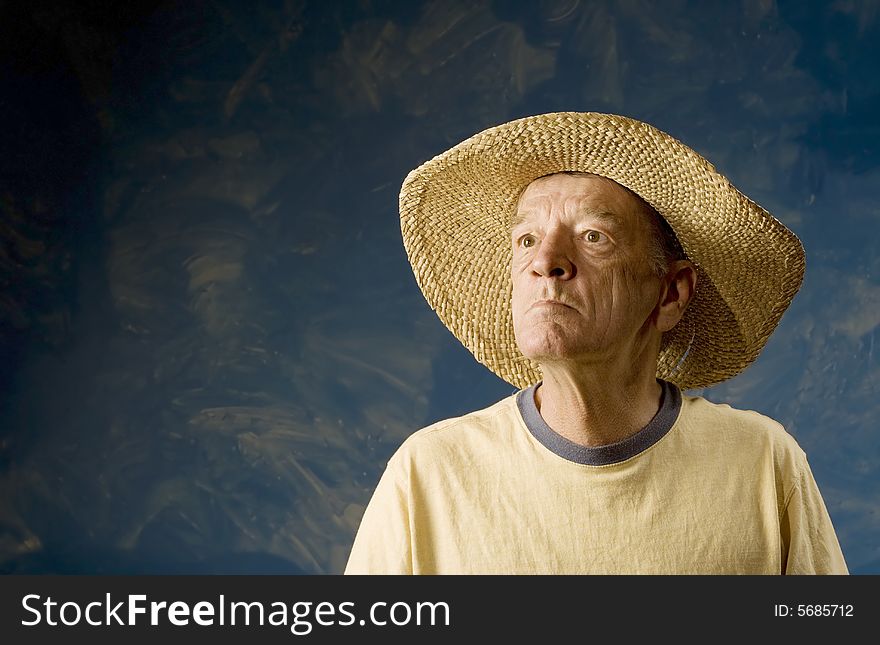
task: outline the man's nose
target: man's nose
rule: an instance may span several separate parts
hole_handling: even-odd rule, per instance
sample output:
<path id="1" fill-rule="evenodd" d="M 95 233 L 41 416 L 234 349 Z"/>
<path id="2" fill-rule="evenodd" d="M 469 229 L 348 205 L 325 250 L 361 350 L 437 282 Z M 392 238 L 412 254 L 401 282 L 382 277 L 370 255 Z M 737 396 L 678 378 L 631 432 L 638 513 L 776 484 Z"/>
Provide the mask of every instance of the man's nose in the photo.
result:
<path id="1" fill-rule="evenodd" d="M 544 277 L 552 277 L 564 280 L 572 278 L 576 272 L 576 266 L 572 260 L 571 241 L 561 234 L 556 232 L 551 232 L 542 240 L 532 263 L 532 268 L 535 273 Z"/>

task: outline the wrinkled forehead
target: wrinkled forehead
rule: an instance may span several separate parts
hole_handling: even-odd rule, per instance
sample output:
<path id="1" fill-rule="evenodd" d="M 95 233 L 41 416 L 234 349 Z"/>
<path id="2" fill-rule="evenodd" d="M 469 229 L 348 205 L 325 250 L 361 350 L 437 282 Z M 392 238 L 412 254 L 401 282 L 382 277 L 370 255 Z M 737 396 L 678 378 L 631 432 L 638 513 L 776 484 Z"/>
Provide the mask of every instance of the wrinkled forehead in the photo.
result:
<path id="1" fill-rule="evenodd" d="M 650 209 L 649 205 L 637 194 L 613 180 L 604 176 L 591 173 L 575 171 L 566 171 L 549 174 L 539 177 L 527 184 L 520 194 L 517 204 L 519 206 L 533 198 L 553 194 L 575 194 L 579 192 L 591 195 L 599 195 L 624 201 L 641 208 Z"/>
<path id="2" fill-rule="evenodd" d="M 572 171 L 551 174 L 540 177 L 529 183 L 521 192 L 514 211 L 511 224 L 522 221 L 537 212 L 551 208 L 553 204 L 573 204 L 575 208 L 587 208 L 618 216 L 623 220 L 632 218 L 651 222 L 656 216 L 654 209 L 635 193 L 609 178 L 589 173 Z"/>

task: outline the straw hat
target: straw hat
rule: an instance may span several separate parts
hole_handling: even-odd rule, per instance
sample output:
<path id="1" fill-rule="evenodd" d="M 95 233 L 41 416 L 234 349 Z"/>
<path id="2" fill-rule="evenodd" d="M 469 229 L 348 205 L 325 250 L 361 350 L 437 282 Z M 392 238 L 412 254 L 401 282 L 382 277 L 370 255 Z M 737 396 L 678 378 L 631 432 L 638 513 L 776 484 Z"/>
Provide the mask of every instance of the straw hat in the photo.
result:
<path id="1" fill-rule="evenodd" d="M 710 386 L 738 374 L 758 356 L 801 284 L 805 267 L 803 247 L 794 233 L 729 183 L 707 160 L 671 136 L 643 122 L 611 114 L 566 112 L 530 116 L 484 130 L 419 166 L 406 177 L 399 198 L 403 242 L 420 289 L 441 320 L 480 362 L 506 381 L 522 389 L 542 379 L 539 366 L 522 355 L 515 341 L 512 322 L 509 224 L 520 193 L 535 178 L 562 171 L 582 171 L 604 176 L 632 190 L 658 211 L 672 227 L 688 258 L 696 264 L 698 276 L 696 293 L 679 324 L 664 335 L 656 375 L 686 389 Z"/>

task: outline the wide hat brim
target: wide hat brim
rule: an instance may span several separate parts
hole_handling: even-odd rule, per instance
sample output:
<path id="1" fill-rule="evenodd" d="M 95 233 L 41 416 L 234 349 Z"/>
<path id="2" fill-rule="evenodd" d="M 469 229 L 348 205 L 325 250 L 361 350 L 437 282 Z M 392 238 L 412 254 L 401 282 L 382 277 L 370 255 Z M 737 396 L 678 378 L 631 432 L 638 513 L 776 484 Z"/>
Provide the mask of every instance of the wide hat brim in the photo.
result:
<path id="1" fill-rule="evenodd" d="M 703 157 L 673 137 L 648 124 L 615 114 L 560 112 L 527 117 L 484 130 L 414 169 L 404 180 L 399 200 L 403 242 L 419 287 L 443 323 L 478 360 L 501 378 L 521 389 L 541 380 L 540 366 L 522 355 L 515 342 L 511 312 L 511 246 L 508 228 L 520 193 L 536 178 L 562 171 L 582 171 L 607 177 L 636 193 L 668 221 L 698 273 L 696 292 L 681 321 L 663 337 L 656 375 L 685 389 L 708 387 L 738 374 L 756 359 L 801 285 L 805 267 L 804 250 L 796 235 L 761 207 L 742 194 Z"/>

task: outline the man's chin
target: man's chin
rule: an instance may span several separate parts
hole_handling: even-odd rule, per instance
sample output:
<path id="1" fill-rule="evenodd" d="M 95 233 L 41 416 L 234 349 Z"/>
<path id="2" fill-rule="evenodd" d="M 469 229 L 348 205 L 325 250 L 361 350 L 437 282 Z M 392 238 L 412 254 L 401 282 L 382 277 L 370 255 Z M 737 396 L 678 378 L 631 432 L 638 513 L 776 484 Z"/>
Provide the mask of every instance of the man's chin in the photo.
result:
<path id="1" fill-rule="evenodd" d="M 545 363 L 575 360 L 584 353 L 582 347 L 576 347 L 569 344 L 556 342 L 552 343 L 524 343 L 519 346 L 522 354 L 531 360 L 538 363 Z"/>

